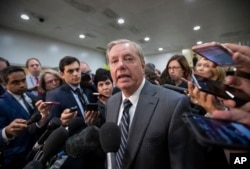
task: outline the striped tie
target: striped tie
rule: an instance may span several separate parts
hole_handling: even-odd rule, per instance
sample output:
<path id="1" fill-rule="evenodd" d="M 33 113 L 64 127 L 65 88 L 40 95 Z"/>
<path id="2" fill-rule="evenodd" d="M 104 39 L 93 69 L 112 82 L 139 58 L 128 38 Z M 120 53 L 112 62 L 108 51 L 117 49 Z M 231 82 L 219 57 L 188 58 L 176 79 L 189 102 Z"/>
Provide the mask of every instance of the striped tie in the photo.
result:
<path id="1" fill-rule="evenodd" d="M 117 153 L 116 157 L 117 169 L 120 169 L 122 165 L 123 158 L 125 153 L 127 141 L 129 126 L 129 120 L 130 122 L 129 113 L 129 108 L 131 107 L 132 103 L 127 99 L 125 99 L 123 103 L 124 105 L 123 115 L 122 116 L 119 127 L 120 127 L 121 131 L 121 142 L 120 147 Z"/>

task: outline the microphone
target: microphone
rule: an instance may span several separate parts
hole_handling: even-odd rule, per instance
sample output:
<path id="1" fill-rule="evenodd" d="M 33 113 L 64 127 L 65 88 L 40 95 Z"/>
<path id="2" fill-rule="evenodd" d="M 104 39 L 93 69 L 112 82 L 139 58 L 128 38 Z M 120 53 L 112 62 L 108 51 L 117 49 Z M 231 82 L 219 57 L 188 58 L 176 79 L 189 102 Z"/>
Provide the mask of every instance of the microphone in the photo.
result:
<path id="1" fill-rule="evenodd" d="M 45 141 L 52 132 L 61 125 L 61 122 L 59 118 L 55 117 L 49 121 L 46 131 L 44 132 L 38 140 L 33 147 L 34 152 L 35 151 L 38 151 L 42 146 Z"/>
<path id="2" fill-rule="evenodd" d="M 187 88 L 179 87 L 173 85 L 167 84 L 165 84 L 161 85 L 165 88 L 167 88 L 181 93 L 186 94 L 188 90 Z"/>
<path id="3" fill-rule="evenodd" d="M 120 146 L 121 138 L 121 133 L 120 129 L 117 125 L 116 123 L 108 122 L 104 124 L 103 125 L 100 130 L 100 139 L 101 145 L 104 151 L 107 155 L 107 163 L 108 169 L 115 169 L 116 167 L 116 163 L 115 159 L 116 157 L 116 153 L 118 150 Z"/>
<path id="4" fill-rule="evenodd" d="M 69 135 L 73 135 L 73 134 L 77 133 L 87 126 L 85 123 L 83 118 L 81 117 L 75 117 L 71 119 L 70 119 L 66 128 L 69 132 Z"/>
<path id="5" fill-rule="evenodd" d="M 76 157 L 84 158 L 86 162 L 86 166 L 90 166 L 85 168 L 89 168 L 102 169 L 105 167 L 105 154 L 101 147 L 99 136 L 99 128 L 95 126 L 88 126 L 79 133 L 75 134 L 67 139 L 65 147 L 66 147 L 66 151 L 69 156 Z"/>
<path id="6" fill-rule="evenodd" d="M 43 169 L 43 164 L 42 166 L 41 162 L 37 161 L 30 161 L 28 164 L 27 163 L 23 169 Z"/>
<path id="7" fill-rule="evenodd" d="M 32 123 L 40 121 L 40 120 L 42 117 L 40 113 L 34 113 L 26 123 L 28 125 L 32 124 Z"/>
<path id="8" fill-rule="evenodd" d="M 65 143 L 68 138 L 68 132 L 64 127 L 60 127 L 56 129 L 55 130 L 55 131 L 51 133 L 44 145 L 43 148 L 43 154 L 39 161 L 40 162 L 44 165 L 45 165 L 48 160 L 53 156 L 60 151 L 60 150 L 64 145 Z"/>
<path id="9" fill-rule="evenodd" d="M 101 148 L 99 137 L 99 129 L 95 126 L 89 126 L 82 130 L 81 132 L 70 137 L 68 139 L 66 142 L 66 151 L 70 156 L 77 157 L 83 157 L 88 155 L 91 153 L 92 153 L 99 148 Z"/>

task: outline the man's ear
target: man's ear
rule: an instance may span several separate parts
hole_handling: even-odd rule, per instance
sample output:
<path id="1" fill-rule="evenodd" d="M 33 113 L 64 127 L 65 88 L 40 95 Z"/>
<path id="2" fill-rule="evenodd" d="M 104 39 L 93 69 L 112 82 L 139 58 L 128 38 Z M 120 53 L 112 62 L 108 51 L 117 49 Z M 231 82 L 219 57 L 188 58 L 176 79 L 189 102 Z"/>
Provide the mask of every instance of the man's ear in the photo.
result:
<path id="1" fill-rule="evenodd" d="M 60 75 L 64 80 L 64 73 L 60 71 Z"/>

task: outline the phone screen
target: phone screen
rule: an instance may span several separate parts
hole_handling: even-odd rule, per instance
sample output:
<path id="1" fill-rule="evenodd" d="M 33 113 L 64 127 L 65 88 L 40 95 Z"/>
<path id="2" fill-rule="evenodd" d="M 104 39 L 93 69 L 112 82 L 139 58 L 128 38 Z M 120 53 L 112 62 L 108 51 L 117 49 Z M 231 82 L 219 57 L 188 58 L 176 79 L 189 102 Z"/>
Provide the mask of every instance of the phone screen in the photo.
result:
<path id="1" fill-rule="evenodd" d="M 193 81 L 195 82 L 197 86 L 200 90 L 211 94 L 225 99 L 230 99 L 235 101 L 237 105 L 238 106 L 239 106 L 246 103 L 246 102 L 250 101 L 250 96 L 244 92 L 242 90 L 231 87 L 220 82 L 209 79 L 195 74 L 193 77 Z"/>
<path id="2" fill-rule="evenodd" d="M 200 55 L 217 64 L 217 65 L 224 66 L 232 66 L 237 64 L 233 61 L 231 54 L 232 56 L 232 54 L 221 46 L 219 45 L 214 45 L 216 46 L 211 46 L 200 48 L 193 49 L 194 52 Z"/>
<path id="3" fill-rule="evenodd" d="M 96 103 L 90 103 L 86 104 L 86 111 L 98 111 L 98 104 Z"/>
<path id="4" fill-rule="evenodd" d="M 190 128 L 191 130 L 195 135 L 197 139 L 197 141 L 204 145 L 214 145 L 231 148 L 240 149 L 250 149 L 250 128 L 240 123 L 228 121 L 220 120 L 192 114 L 183 114 L 183 119 Z"/>

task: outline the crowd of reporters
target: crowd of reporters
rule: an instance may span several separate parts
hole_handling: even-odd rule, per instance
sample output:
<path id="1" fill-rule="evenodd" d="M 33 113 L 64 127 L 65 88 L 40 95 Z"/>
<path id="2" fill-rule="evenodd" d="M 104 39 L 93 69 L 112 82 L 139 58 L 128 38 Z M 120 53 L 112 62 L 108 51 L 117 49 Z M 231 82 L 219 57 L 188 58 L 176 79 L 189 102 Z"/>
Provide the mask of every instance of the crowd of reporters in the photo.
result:
<path id="1" fill-rule="evenodd" d="M 59 72 L 52 70 L 43 70 L 40 61 L 36 58 L 27 59 L 26 66 L 29 72 L 28 76 L 22 68 L 14 66 L 10 66 L 6 59 L 0 57 L 0 61 L 6 64 L 1 71 L 0 123 L 1 135 L 1 168 L 21 168 L 25 167 L 42 168 L 106 168 L 105 153 L 101 145 L 99 135 L 100 129 L 106 122 L 106 104 L 110 97 L 115 93 L 119 93 L 120 89 L 113 86 L 114 83 L 109 71 L 101 68 L 97 70 L 95 74 L 92 74 L 86 62 L 80 62 L 76 57 L 66 56 L 61 59 L 59 63 Z M 193 87 L 192 83 L 183 81 L 182 77 L 190 81 L 192 73 L 198 74 L 211 79 L 219 81 L 241 90 L 250 95 L 249 84 L 250 86 L 250 80 L 245 78 L 234 76 L 227 76 L 223 69 L 209 61 L 203 58 L 199 59 L 194 67 L 190 68 L 184 56 L 180 55 L 174 55 L 168 62 L 163 72 L 159 75 L 154 65 L 150 64 L 146 65 L 145 70 L 145 79 L 155 85 L 164 87 L 180 92 L 190 99 L 192 108 L 190 111 L 203 115 L 208 115 L 213 118 L 223 119 L 240 122 L 250 127 L 250 101 L 240 107 L 236 107 L 235 101 L 229 100 L 223 100 L 223 104 L 230 109 L 225 110 L 213 102 L 214 96 L 203 92 Z M 250 48 L 233 44 L 224 44 L 234 52 L 232 56 L 233 60 L 237 63 L 237 70 L 250 74 L 249 63 L 250 65 Z M 223 147 L 208 150 L 204 147 L 201 148 L 203 159 L 208 158 L 204 165 L 211 164 L 216 158 L 217 166 L 228 167 L 229 165 L 226 159 L 228 151 L 224 151 Z M 98 103 L 98 110 L 87 110 L 85 106 L 89 103 Z M 42 115 L 37 119 L 30 121 L 34 113 Z M 77 89 L 81 92 L 82 97 L 78 96 Z M 27 101 L 32 110 L 25 105 Z M 70 109 L 76 105 L 76 110 Z M 172 88 L 166 85 L 164 84 L 171 84 Z M 194 146 L 201 146 L 193 142 Z M 21 100 L 24 94 L 25 100 Z"/>

